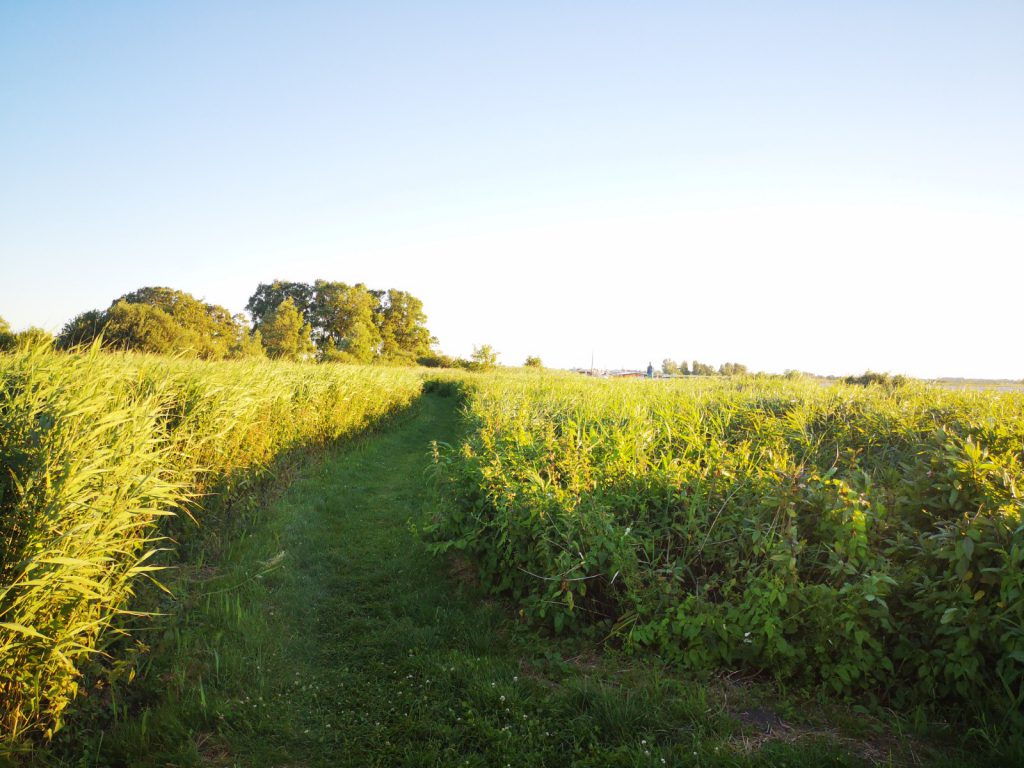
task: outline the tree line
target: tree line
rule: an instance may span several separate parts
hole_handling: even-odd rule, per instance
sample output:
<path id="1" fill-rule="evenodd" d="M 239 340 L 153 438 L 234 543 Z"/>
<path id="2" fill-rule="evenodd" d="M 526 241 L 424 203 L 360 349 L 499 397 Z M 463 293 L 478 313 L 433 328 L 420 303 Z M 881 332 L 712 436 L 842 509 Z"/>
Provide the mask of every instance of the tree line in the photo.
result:
<path id="1" fill-rule="evenodd" d="M 261 283 L 245 305 L 250 317 L 198 299 L 186 292 L 164 287 L 145 287 L 119 297 L 108 308 L 85 311 L 67 322 L 52 341 L 59 350 L 90 344 L 101 338 L 105 348 L 163 354 L 183 354 L 211 360 L 266 356 L 279 359 L 374 363 L 412 364 L 437 357 L 431 347 L 438 342 L 429 332 L 421 299 L 398 289 L 372 290 L 363 285 L 320 280 L 311 284 L 279 281 Z M 17 346 L 26 334 L 48 336 L 37 328 L 14 335 L 0 318 L 0 350 Z"/>
<path id="2" fill-rule="evenodd" d="M 35 327 L 31 327 L 15 333 L 6 321 L 0 316 L 0 353 L 12 351 L 22 345 L 48 344 L 53 342 L 53 335 L 42 329 Z"/>
<path id="3" fill-rule="evenodd" d="M 698 375 L 706 376 L 715 375 L 742 375 L 748 372 L 747 366 L 742 364 L 729 362 L 721 364 L 717 369 L 713 366 L 695 360 L 690 363 L 684 361 L 677 363 L 671 359 L 665 359 L 662 363 L 662 372 L 667 375 L 677 376 Z"/>

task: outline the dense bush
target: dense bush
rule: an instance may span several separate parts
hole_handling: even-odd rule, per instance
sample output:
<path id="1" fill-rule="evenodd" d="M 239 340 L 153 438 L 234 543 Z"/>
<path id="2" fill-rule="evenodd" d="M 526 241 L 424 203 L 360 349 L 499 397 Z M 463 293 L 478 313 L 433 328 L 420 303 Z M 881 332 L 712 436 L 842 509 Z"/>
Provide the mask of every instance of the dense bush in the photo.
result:
<path id="1" fill-rule="evenodd" d="M 54 353 L 40 347 L 26 347 L 0 360 L 0 754 L 35 736 L 52 734 L 77 691 L 82 665 L 93 657 L 113 618 L 124 609 L 141 575 L 149 575 L 154 551 L 172 544 L 159 538 L 170 530 L 157 522 L 185 508 L 203 524 L 208 499 L 232 500 L 240 497 L 281 452 L 349 436 L 411 402 L 421 389 L 419 374 L 413 370 L 299 365 L 264 361 L 207 363 L 140 356 Z M 231 513 L 231 503 L 220 503 L 220 514 Z M 189 526 L 178 524 L 175 535 L 188 534 Z"/>
<path id="2" fill-rule="evenodd" d="M 854 376 L 848 376 L 843 379 L 844 383 L 852 385 L 868 386 L 875 385 L 890 389 L 903 386 L 910 382 L 910 379 L 902 375 L 894 375 L 887 373 L 874 372 L 869 370 L 863 374 Z"/>
<path id="3" fill-rule="evenodd" d="M 438 451 L 438 475 L 451 508 L 441 510 L 429 531 L 438 550 L 459 549 L 474 555 L 489 586 L 515 596 L 525 613 L 560 629 L 596 626 L 634 646 L 647 646 L 688 668 L 768 671 L 787 681 L 826 686 L 841 695 L 903 707 L 958 708 L 1019 723 L 1024 693 L 1024 538 L 1021 502 L 1024 395 L 948 392 L 907 383 L 897 387 L 857 387 L 778 379 L 693 380 L 659 384 L 559 378 L 491 377 L 477 380 L 469 391 L 468 436 L 459 448 Z"/>
<path id="4" fill-rule="evenodd" d="M 0 353 L 12 350 L 17 346 L 17 338 L 15 333 L 11 331 L 9 324 L 0 316 Z"/>
<path id="5" fill-rule="evenodd" d="M 431 354 L 420 356 L 416 361 L 418 365 L 430 368 L 453 368 L 469 369 L 473 363 L 467 360 L 446 355 L 442 353 L 431 353 Z"/>
<path id="6" fill-rule="evenodd" d="M 57 337 L 56 346 L 62 350 L 90 344 L 102 335 L 105 346 L 116 349 L 162 354 L 175 354 L 211 360 L 232 359 L 263 355 L 263 350 L 258 335 L 252 334 L 244 317 L 239 315 L 232 316 L 224 307 L 204 302 L 184 292 L 162 287 L 145 287 L 118 298 L 106 311 L 93 310 L 82 313 L 66 323 Z"/>

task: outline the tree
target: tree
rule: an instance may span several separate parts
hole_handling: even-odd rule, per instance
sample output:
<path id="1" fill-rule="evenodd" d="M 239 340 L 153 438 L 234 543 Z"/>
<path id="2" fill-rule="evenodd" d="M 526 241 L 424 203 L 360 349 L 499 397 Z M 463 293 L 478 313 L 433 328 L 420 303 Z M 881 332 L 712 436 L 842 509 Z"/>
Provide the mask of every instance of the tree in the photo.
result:
<path id="1" fill-rule="evenodd" d="M 11 330 L 9 324 L 0 316 L 0 353 L 12 350 L 17 346 L 17 340 L 15 335 Z"/>
<path id="2" fill-rule="evenodd" d="M 238 328 L 231 313 L 222 306 L 205 303 L 185 292 L 163 287 L 146 287 L 125 295 L 120 300 L 132 304 L 148 305 L 163 310 L 181 329 L 178 348 L 191 351 L 203 359 L 222 359 L 228 356 L 229 349 L 238 336 Z"/>
<path id="3" fill-rule="evenodd" d="M 314 284 L 279 281 L 259 285 L 247 304 L 247 308 L 257 325 L 286 298 L 292 298 L 298 311 L 302 313 L 312 328 L 312 338 L 318 349 L 320 359 L 364 363 L 379 360 L 412 364 L 420 357 L 429 356 L 435 340 L 426 328 L 422 302 L 411 294 L 396 289 L 374 290 L 361 283 L 353 285 L 317 279 Z"/>
<path id="4" fill-rule="evenodd" d="M 859 376 L 848 376 L 843 379 L 844 383 L 855 385 L 866 386 L 876 385 L 886 389 L 893 390 L 904 386 L 911 380 L 906 376 L 901 374 L 893 375 L 887 372 L 880 373 L 869 370 Z"/>
<path id="5" fill-rule="evenodd" d="M 66 350 L 77 346 L 90 344 L 100 335 L 107 320 L 106 313 L 100 310 L 89 310 L 74 317 L 66 323 L 58 334 L 54 344 L 59 349 Z"/>
<path id="6" fill-rule="evenodd" d="M 404 360 L 411 361 L 428 354 L 432 344 L 436 342 L 426 327 L 422 301 L 406 292 L 389 288 L 381 305 L 379 316 L 379 324 L 381 339 L 380 356 L 387 360 Z"/>
<path id="7" fill-rule="evenodd" d="M 543 367 L 541 359 L 539 356 L 528 356 L 524 362 L 524 366 L 528 367 L 539 368 Z"/>
<path id="8" fill-rule="evenodd" d="M 197 340 L 177 323 L 169 314 L 159 307 L 147 304 L 131 303 L 122 299 L 116 302 L 106 313 L 106 322 L 104 328 L 104 340 L 110 346 L 117 349 L 130 350 L 158 354 L 166 354 L 187 350 L 195 351 Z"/>
<path id="9" fill-rule="evenodd" d="M 162 354 L 183 353 L 207 359 L 218 359 L 256 352 L 247 322 L 242 315 L 233 316 L 224 307 L 203 302 L 185 292 L 163 287 L 145 287 L 120 297 L 105 311 L 94 310 L 80 314 L 66 324 L 58 336 L 57 345 L 63 349 L 91 342 L 102 334 L 106 342 L 113 347 Z"/>
<path id="10" fill-rule="evenodd" d="M 662 372 L 667 375 L 678 375 L 680 372 L 678 364 L 673 360 L 667 358 L 663 360 L 661 368 Z"/>
<path id="11" fill-rule="evenodd" d="M 228 350 L 228 357 L 234 359 L 253 357 L 265 357 L 266 352 L 263 346 L 261 332 L 257 329 L 249 330 L 244 316 L 236 314 L 237 333 Z"/>
<path id="12" fill-rule="evenodd" d="M 723 363 L 718 370 L 721 375 L 742 375 L 747 373 L 747 368 L 745 365 L 736 363 Z"/>
<path id="13" fill-rule="evenodd" d="M 497 358 L 499 353 L 495 351 L 491 345 L 484 344 L 480 346 L 475 346 L 472 354 L 471 359 L 475 367 L 482 369 L 493 367 L 497 362 Z"/>
<path id="14" fill-rule="evenodd" d="M 416 362 L 423 367 L 440 368 L 454 368 L 469 369 L 473 365 L 470 361 L 463 358 L 456 358 L 437 352 L 431 352 L 426 355 L 419 357 Z"/>
<path id="15" fill-rule="evenodd" d="M 16 334 L 16 341 L 17 347 L 22 349 L 42 346 L 49 347 L 53 346 L 54 338 L 50 332 L 34 326 L 21 331 Z"/>
<path id="16" fill-rule="evenodd" d="M 314 287 L 305 283 L 292 282 L 276 280 L 268 284 L 262 282 L 247 302 L 246 309 L 252 318 L 254 325 L 258 326 L 268 314 L 275 311 L 285 299 L 291 298 L 296 309 L 308 319 L 311 319 L 315 292 Z"/>
<path id="17" fill-rule="evenodd" d="M 287 298 L 273 311 L 265 314 L 258 330 L 262 337 L 262 341 L 268 355 L 273 358 L 293 360 L 305 360 L 314 353 L 315 347 L 310 337 L 311 325 L 305 322 L 302 313 L 297 310 L 293 299 Z"/>
<path id="18" fill-rule="evenodd" d="M 716 371 L 713 366 L 694 360 L 692 364 L 692 375 L 702 375 L 706 376 L 715 375 Z"/>
<path id="19" fill-rule="evenodd" d="M 318 280 L 315 285 L 315 290 L 311 323 L 314 329 L 314 336 L 321 351 L 321 358 L 348 362 L 369 363 L 380 353 L 381 337 L 376 317 L 380 306 L 379 296 L 362 284 L 350 285 L 343 283 Z"/>

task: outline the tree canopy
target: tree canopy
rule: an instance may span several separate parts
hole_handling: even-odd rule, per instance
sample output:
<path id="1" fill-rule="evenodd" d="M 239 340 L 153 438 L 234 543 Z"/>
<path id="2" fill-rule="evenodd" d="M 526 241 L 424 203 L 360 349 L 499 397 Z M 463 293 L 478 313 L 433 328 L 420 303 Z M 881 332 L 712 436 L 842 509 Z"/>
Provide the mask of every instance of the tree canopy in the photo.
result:
<path id="1" fill-rule="evenodd" d="M 311 327 L 304 319 L 303 315 L 296 307 L 293 298 L 289 297 L 281 302 L 278 307 L 264 314 L 257 331 L 262 337 L 263 344 L 269 357 L 293 360 L 302 360 L 311 356 L 315 349 L 310 337 Z"/>
<path id="2" fill-rule="evenodd" d="M 17 344 L 17 340 L 16 335 L 12 332 L 8 323 L 0 316 L 0 353 L 14 349 Z"/>
<path id="3" fill-rule="evenodd" d="M 746 365 L 729 362 L 721 364 L 717 370 L 711 365 L 694 360 L 691 365 L 685 360 L 678 364 L 673 359 L 664 359 L 661 368 L 664 374 L 674 376 L 701 375 L 705 376 L 718 375 L 741 375 L 749 372 Z"/>
<path id="4" fill-rule="evenodd" d="M 478 368 L 485 369 L 490 368 L 497 364 L 497 359 L 499 354 L 490 344 L 483 344 L 485 345 L 475 346 L 471 358 L 473 365 Z"/>
<path id="5" fill-rule="evenodd" d="M 289 298 L 311 326 L 311 336 L 321 359 L 366 363 L 376 361 L 414 363 L 419 358 L 430 354 L 432 344 L 437 343 L 427 330 L 422 301 L 407 292 L 395 289 L 374 290 L 361 283 L 351 284 L 317 279 L 313 284 L 279 281 L 259 285 L 245 307 L 259 328 L 265 317 Z"/>
<path id="6" fill-rule="evenodd" d="M 252 318 L 252 327 L 244 314 L 233 315 L 222 306 L 205 302 L 183 291 L 162 287 L 145 287 L 119 297 L 105 310 L 96 309 L 81 313 L 67 322 L 55 340 L 61 350 L 89 344 L 102 337 L 106 347 L 160 354 L 186 354 L 205 359 L 225 359 L 267 354 L 287 359 L 367 363 L 378 362 L 412 364 L 435 355 L 432 347 L 436 342 L 427 329 L 422 300 L 400 289 L 373 290 L 362 284 L 317 280 L 312 284 L 283 281 L 260 284 L 245 306 Z M 17 345 L 17 336 L 0 320 L 0 350 Z"/>
<path id="7" fill-rule="evenodd" d="M 222 306 L 203 302 L 185 292 L 163 287 L 146 287 L 125 295 L 114 301 L 107 310 L 93 310 L 80 314 L 67 323 L 57 337 L 57 347 L 64 349 L 91 342 L 102 333 L 106 343 L 114 348 L 164 354 L 168 353 L 189 354 L 205 359 L 221 359 L 262 353 L 262 347 L 255 343 L 244 316 L 234 316 Z"/>

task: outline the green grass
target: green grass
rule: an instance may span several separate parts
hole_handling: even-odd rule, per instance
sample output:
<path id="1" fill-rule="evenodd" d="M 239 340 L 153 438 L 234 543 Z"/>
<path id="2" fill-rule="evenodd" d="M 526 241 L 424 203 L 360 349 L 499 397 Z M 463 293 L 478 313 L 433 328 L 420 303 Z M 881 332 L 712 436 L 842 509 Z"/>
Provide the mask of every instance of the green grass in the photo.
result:
<path id="1" fill-rule="evenodd" d="M 431 439 L 455 442 L 458 427 L 453 399 L 428 394 L 391 429 L 330 451 L 321 461 L 310 461 L 284 494 L 215 561 L 183 572 L 176 611 L 153 632 L 151 663 L 125 700 L 92 702 L 95 710 L 72 718 L 51 752 L 36 755 L 40 764 L 75 766 L 663 766 L 826 766 L 905 762 L 942 764 L 943 747 L 929 747 L 896 735 L 877 721 L 779 694 L 765 685 L 715 678 L 701 682 L 676 676 L 652 656 L 630 657 L 577 640 L 550 638 L 522 622 L 507 604 L 489 599 L 475 583 L 467 563 L 430 556 L 409 525 L 432 500 L 425 480 Z M 774 724 L 774 733 L 763 733 L 765 720 Z"/>

